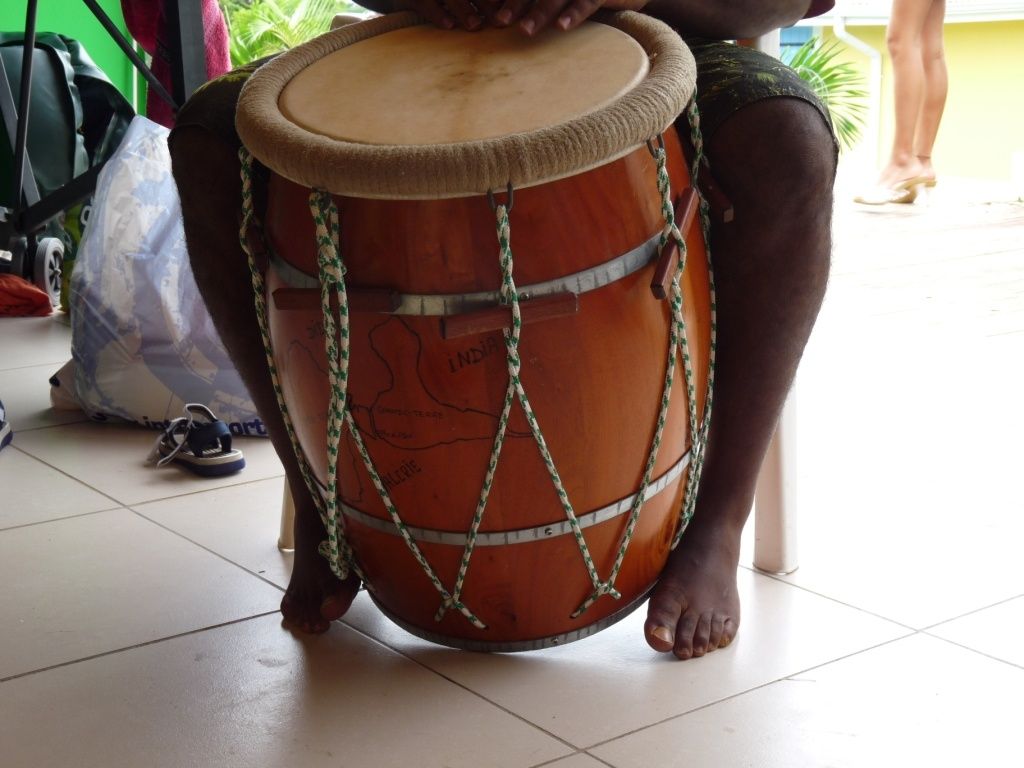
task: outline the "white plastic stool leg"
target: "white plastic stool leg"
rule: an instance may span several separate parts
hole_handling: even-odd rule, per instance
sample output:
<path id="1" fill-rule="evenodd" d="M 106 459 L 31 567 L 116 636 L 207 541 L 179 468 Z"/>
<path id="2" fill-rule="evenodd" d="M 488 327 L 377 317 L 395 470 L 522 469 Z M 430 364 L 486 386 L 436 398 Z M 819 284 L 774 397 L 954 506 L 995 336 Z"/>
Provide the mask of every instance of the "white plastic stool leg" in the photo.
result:
<path id="1" fill-rule="evenodd" d="M 796 469 L 795 403 L 792 395 L 784 406 L 778 425 L 759 474 L 755 497 L 755 542 L 754 565 L 759 570 L 779 574 L 790 573 L 798 569 L 797 550 L 797 515 L 795 491 Z"/>
<path id="2" fill-rule="evenodd" d="M 295 510 L 294 503 L 289 484 L 286 478 L 284 485 L 280 530 L 278 544 L 278 548 L 282 551 L 294 551 L 294 524 Z"/>
<path id="3" fill-rule="evenodd" d="M 758 478 L 755 499 L 755 544 L 754 565 L 757 569 L 772 573 L 790 573 L 798 569 L 796 524 L 797 516 L 795 493 L 796 472 L 795 457 L 795 407 L 792 395 L 785 404 L 774 436 L 769 447 Z M 755 39 L 754 48 L 777 58 L 780 54 L 780 31 L 775 30 Z"/>

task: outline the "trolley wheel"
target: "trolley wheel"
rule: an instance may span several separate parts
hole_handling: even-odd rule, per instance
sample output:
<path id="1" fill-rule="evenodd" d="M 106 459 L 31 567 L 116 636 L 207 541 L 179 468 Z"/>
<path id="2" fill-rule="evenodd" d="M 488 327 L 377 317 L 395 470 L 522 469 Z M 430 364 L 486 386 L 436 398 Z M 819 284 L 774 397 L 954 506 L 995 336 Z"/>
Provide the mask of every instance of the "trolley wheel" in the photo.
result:
<path id="1" fill-rule="evenodd" d="M 33 274 L 33 283 L 49 294 L 52 303 L 55 307 L 60 304 L 61 282 L 64 254 L 64 244 L 59 238 L 47 237 L 39 240 L 36 250 Z"/>

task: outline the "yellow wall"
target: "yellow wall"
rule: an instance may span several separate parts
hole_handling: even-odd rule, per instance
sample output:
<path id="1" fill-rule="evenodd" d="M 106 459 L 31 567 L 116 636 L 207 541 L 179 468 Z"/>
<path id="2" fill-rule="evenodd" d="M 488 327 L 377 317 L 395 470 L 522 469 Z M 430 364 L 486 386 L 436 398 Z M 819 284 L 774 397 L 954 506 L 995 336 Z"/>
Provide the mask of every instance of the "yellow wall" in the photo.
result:
<path id="1" fill-rule="evenodd" d="M 1014 153 L 1018 153 L 1017 165 L 1024 165 L 1024 21 L 1009 22 L 947 23 L 945 30 L 945 44 L 949 81 L 949 94 L 933 156 L 939 174 L 998 180 L 1012 180 Z M 864 158 L 880 166 L 887 158 L 893 133 L 892 76 L 889 58 L 885 50 L 885 31 L 883 27 L 849 26 L 847 31 L 883 53 L 880 131 L 877 158 Z M 861 65 L 867 76 L 867 56 L 851 50 L 849 58 Z M 1024 168 L 1018 167 L 1017 174 L 1024 173 Z"/>

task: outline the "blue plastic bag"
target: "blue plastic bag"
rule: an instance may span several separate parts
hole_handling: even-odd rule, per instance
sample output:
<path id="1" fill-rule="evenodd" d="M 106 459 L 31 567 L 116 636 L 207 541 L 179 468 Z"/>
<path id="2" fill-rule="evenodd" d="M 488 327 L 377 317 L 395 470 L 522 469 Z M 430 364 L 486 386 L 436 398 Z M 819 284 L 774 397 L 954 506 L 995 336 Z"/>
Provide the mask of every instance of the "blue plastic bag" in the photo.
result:
<path id="1" fill-rule="evenodd" d="M 70 290 L 74 397 L 91 418 L 102 420 L 117 417 L 159 430 L 181 413 L 186 402 L 205 404 L 238 435 L 266 435 L 265 428 L 215 329 L 194 282 L 187 253 L 180 206 L 167 147 L 167 129 L 141 117 L 134 118 L 121 145 L 100 174 L 90 219 L 81 244 Z"/>

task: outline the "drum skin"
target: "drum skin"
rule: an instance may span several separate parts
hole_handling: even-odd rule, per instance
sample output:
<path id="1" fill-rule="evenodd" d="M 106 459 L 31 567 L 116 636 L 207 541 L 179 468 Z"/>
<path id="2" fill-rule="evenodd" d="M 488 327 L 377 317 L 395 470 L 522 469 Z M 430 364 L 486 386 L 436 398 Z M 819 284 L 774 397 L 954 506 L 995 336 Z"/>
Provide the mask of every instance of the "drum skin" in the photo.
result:
<path id="1" fill-rule="evenodd" d="M 354 308 L 350 315 L 349 403 L 372 460 L 406 525 L 460 533 L 469 531 L 490 455 L 509 375 L 501 329 L 445 339 L 440 316 L 396 315 Z M 520 344 L 523 383 L 577 517 L 634 494 L 639 486 L 655 430 L 667 363 L 670 308 L 650 293 L 653 265 L 578 297 L 578 312 L 523 325 Z M 479 648 L 523 647 L 595 626 L 642 598 L 659 577 L 678 526 L 686 472 L 645 503 L 616 585 L 622 599 L 602 596 L 577 619 L 570 616 L 593 591 L 578 545 L 571 533 L 525 543 L 475 548 L 461 599 L 487 626 L 480 630 L 454 609 L 435 621 L 441 597 L 400 536 L 345 517 L 345 533 L 380 608 L 416 633 L 453 646 Z M 387 294 L 454 294 L 496 290 L 501 282 L 494 214 L 485 195 L 441 200 L 371 200 L 336 196 L 347 285 L 353 298 Z M 516 285 L 544 282 L 608 262 L 655 237 L 664 226 L 654 160 L 645 146 L 624 157 L 579 175 L 515 191 L 510 221 Z M 271 337 L 284 395 L 303 448 L 322 485 L 326 477 L 326 413 L 329 399 L 322 319 L 315 290 L 301 307 L 282 298 L 294 293 L 271 266 L 268 272 Z M 566 518 L 521 408 L 516 402 L 480 531 L 508 531 L 559 523 Z M 300 271 L 316 275 L 316 250 L 307 189 L 272 173 L 268 186 L 265 228 L 271 250 Z M 686 234 L 689 257 L 682 284 L 700 414 L 703 405 L 711 330 L 706 257 L 698 219 Z M 390 520 L 350 437 L 345 435 L 338 465 L 340 501 L 373 517 Z M 689 449 L 686 390 L 680 358 L 655 478 L 667 472 Z M 628 514 L 586 528 L 584 535 L 601 579 L 609 577 Z M 462 546 L 419 542 L 425 556 L 448 590 L 452 590 L 463 551 Z M 670 127 L 665 136 L 674 199 L 690 185 L 678 137 Z"/>

